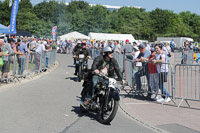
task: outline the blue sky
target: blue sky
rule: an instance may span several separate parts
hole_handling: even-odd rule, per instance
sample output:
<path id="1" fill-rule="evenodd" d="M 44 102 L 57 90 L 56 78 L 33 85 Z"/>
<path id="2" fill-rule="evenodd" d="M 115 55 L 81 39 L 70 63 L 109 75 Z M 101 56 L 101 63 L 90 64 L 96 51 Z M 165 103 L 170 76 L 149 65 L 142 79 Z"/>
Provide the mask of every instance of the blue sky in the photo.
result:
<path id="1" fill-rule="evenodd" d="M 198 13 L 196 14 L 200 15 L 200 0 L 83 0 L 91 4 L 104 4 L 108 5 L 123 6 L 140 6 L 148 11 L 154 10 L 155 8 L 168 9 L 174 11 L 175 13 L 179 13 L 183 11 L 191 11 L 193 13 Z M 38 3 L 44 1 L 42 0 L 31 0 L 31 1 L 34 5 Z M 66 0 L 66 2 L 70 2 L 72 0 Z"/>

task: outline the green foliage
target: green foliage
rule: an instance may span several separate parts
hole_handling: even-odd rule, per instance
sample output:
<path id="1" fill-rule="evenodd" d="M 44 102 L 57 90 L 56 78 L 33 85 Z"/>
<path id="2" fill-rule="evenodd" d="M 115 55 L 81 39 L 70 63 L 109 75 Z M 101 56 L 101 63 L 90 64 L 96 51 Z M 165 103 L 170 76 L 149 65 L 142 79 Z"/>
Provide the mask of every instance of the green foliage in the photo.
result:
<path id="1" fill-rule="evenodd" d="M 124 7 L 117 10 L 110 11 L 101 5 L 91 6 L 87 3 L 83 1 L 74 1 L 65 6 L 65 0 L 63 0 L 60 2 L 53 0 L 48 1 L 46 0 L 34 6 L 31 4 L 30 0 L 23 0 L 20 4 L 17 19 L 17 29 L 26 30 L 30 32 L 35 35 L 43 37 L 51 37 L 51 30 L 53 26 L 58 26 L 57 32 L 57 36 L 68 33 L 72 31 L 77 31 L 86 34 L 90 32 L 122 33 L 128 34 L 132 34 L 137 39 L 143 39 L 153 41 L 159 36 L 186 36 L 191 37 L 198 41 L 200 38 L 200 16 L 196 14 L 192 13 L 188 11 L 176 14 L 172 11 L 168 10 L 156 9 L 150 12 L 146 12 L 145 9 L 140 9 L 129 7 Z M 2 2 L 0 0 L 0 23 L 8 26 L 10 24 L 10 20 L 11 12 L 12 8 L 8 6 L 9 4 L 9 0 L 6 0 Z"/>

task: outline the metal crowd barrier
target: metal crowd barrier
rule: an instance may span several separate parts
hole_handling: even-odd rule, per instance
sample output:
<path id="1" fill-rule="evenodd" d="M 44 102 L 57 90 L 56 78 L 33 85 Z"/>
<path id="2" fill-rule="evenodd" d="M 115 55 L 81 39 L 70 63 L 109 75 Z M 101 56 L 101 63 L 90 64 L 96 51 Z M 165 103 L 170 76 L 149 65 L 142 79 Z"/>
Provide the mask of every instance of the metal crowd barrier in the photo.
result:
<path id="1" fill-rule="evenodd" d="M 168 63 L 155 64 L 158 65 L 165 65 L 167 69 L 166 70 L 165 74 L 167 75 L 166 77 L 166 81 L 164 82 L 165 77 L 163 73 L 150 73 L 150 70 L 148 69 L 153 69 L 151 68 L 148 66 L 154 63 L 143 63 L 141 62 L 143 66 L 135 66 L 134 64 L 133 81 L 133 87 L 131 91 L 134 92 L 134 96 L 139 94 L 144 96 L 144 95 L 148 94 L 149 95 L 153 95 L 153 94 L 157 95 L 166 96 L 171 98 L 172 101 L 173 97 L 173 80 L 172 65 Z M 137 83 L 140 82 L 141 82 L 141 87 L 137 87 Z M 163 92 L 163 94 L 160 92 L 164 91 L 165 89 L 167 93 L 168 91 L 168 96 L 167 94 Z M 153 86 L 154 83 L 157 86 Z"/>
<path id="2" fill-rule="evenodd" d="M 124 69 L 124 55 L 122 54 L 120 54 L 117 52 L 114 53 L 114 58 L 117 60 L 119 67 L 121 70 L 122 72 Z"/>
<path id="3" fill-rule="evenodd" d="M 125 62 L 125 79 L 130 87 L 133 88 L 133 67 L 132 60 L 126 59 Z"/>
<path id="4" fill-rule="evenodd" d="M 183 64 L 177 64 L 175 67 L 175 73 L 174 77 L 175 81 L 174 88 L 174 98 L 177 99 L 181 99 L 181 100 L 178 106 L 179 107 L 182 103 L 185 100 L 189 107 L 190 107 L 188 100 L 196 101 L 200 101 L 200 65 L 196 64 L 191 65 Z"/>
<path id="5" fill-rule="evenodd" d="M 8 75 L 4 78 L 2 79 L 1 77 L 1 82 L 5 82 L 8 83 L 12 82 L 16 82 L 15 78 L 16 79 L 20 82 L 19 78 L 33 77 L 31 75 L 35 73 L 40 73 L 46 70 L 54 65 L 55 65 L 56 57 L 56 50 L 52 50 L 52 51 L 44 53 L 39 54 L 37 53 L 29 53 L 24 57 L 23 58 L 17 55 L 13 55 L 10 62 L 10 72 L 8 72 Z M 2 74 L 2 69 L 0 73 Z"/>
<path id="6" fill-rule="evenodd" d="M 181 50 L 175 50 L 172 54 L 172 58 L 171 56 L 170 61 L 173 65 L 180 64 L 198 64 L 200 59 L 200 53 L 194 52 L 193 50 L 185 51 L 184 52 L 180 49 Z"/>
<path id="7" fill-rule="evenodd" d="M 102 55 L 102 49 L 90 48 L 89 51 L 90 49 L 90 54 L 92 58 L 93 59 L 97 57 L 98 56 Z"/>
<path id="8" fill-rule="evenodd" d="M 178 99 L 182 99 L 178 105 L 179 108 L 184 100 L 188 105 L 190 107 L 188 100 L 196 101 L 200 101 L 200 65 L 198 64 L 176 64 L 174 68 L 171 63 L 162 63 L 162 64 L 167 66 L 168 70 L 167 75 L 167 82 L 163 83 L 163 87 L 161 86 L 162 84 L 159 83 L 159 89 L 166 88 L 166 89 L 169 94 L 169 96 L 173 103 L 176 104 L 174 100 Z M 162 93 L 153 91 L 156 88 L 150 88 L 152 87 L 150 82 L 153 77 L 158 76 L 160 81 L 162 77 L 161 74 L 155 75 L 157 74 L 150 74 L 150 70 L 149 72 L 151 62 L 142 63 L 132 63 L 132 61 L 128 59 L 122 58 L 124 57 L 123 55 L 118 53 L 114 53 L 114 57 L 117 61 L 119 65 L 120 66 L 124 69 L 123 74 L 126 76 L 124 77 L 128 84 L 128 86 L 132 89 L 126 93 L 131 94 L 132 92 L 133 96 L 140 95 L 144 96 L 147 94 L 153 94 Z M 193 56 L 191 51 L 187 53 L 187 58 Z M 137 86 L 136 81 L 136 79 L 138 83 L 138 79 L 141 83 L 141 87 Z M 160 94 L 158 95 L 166 96 L 166 94 Z M 124 61 L 124 66 L 123 64 Z"/>

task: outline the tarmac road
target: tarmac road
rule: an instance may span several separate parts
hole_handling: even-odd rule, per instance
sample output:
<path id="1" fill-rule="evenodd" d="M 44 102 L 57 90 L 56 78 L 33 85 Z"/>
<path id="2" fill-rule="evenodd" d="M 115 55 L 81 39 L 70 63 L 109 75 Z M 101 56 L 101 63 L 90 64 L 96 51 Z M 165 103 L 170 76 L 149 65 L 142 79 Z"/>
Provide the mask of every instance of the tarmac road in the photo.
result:
<path id="1" fill-rule="evenodd" d="M 130 133 L 147 133 L 162 132 L 155 129 L 146 126 L 132 119 L 127 115 L 119 108 L 118 112 L 115 118 L 110 125 L 103 125 L 99 123 L 96 119 L 96 115 L 91 113 L 84 115 L 79 111 L 79 98 L 82 87 L 81 88 L 82 83 L 76 82 L 76 78 L 73 74 L 74 70 L 72 57 L 69 55 L 57 54 L 57 59 L 59 62 L 59 66 L 55 70 L 48 74 L 38 79 L 22 84 L 5 89 L 0 89 L 0 132 L 3 133 L 123 133 L 121 132 Z"/>

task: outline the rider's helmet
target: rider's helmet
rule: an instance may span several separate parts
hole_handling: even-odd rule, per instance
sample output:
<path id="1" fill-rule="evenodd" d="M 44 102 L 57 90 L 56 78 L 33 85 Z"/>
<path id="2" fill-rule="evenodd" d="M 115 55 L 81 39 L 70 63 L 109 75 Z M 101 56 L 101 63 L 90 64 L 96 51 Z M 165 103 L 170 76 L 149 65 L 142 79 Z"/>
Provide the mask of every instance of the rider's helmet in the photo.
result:
<path id="1" fill-rule="evenodd" d="M 82 46 L 86 46 L 86 43 L 84 42 L 81 43 Z"/>
<path id="2" fill-rule="evenodd" d="M 77 44 L 81 44 L 81 41 L 79 40 L 78 39 Z"/>
<path id="3" fill-rule="evenodd" d="M 108 46 L 104 47 L 104 48 L 103 52 L 106 53 L 113 53 L 113 49 L 109 46 Z"/>

